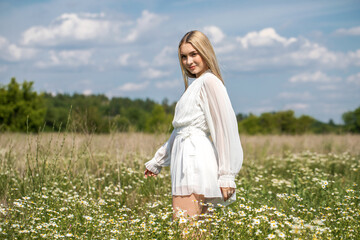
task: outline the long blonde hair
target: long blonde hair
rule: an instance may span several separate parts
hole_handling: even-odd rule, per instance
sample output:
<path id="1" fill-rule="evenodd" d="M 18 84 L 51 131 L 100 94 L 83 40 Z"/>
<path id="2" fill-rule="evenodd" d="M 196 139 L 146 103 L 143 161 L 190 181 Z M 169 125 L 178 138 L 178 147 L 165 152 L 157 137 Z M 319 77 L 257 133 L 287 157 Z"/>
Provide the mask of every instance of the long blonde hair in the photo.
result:
<path id="1" fill-rule="evenodd" d="M 182 44 L 186 43 L 190 43 L 198 52 L 210 70 L 215 75 L 224 83 L 220 71 L 215 53 L 211 44 L 209 40 L 205 34 L 199 31 L 195 30 L 189 32 L 184 35 L 179 44 L 178 51 L 178 55 L 185 86 L 186 90 L 188 86 L 188 78 L 195 78 L 196 76 L 190 72 L 184 67 L 181 59 L 180 48 Z"/>

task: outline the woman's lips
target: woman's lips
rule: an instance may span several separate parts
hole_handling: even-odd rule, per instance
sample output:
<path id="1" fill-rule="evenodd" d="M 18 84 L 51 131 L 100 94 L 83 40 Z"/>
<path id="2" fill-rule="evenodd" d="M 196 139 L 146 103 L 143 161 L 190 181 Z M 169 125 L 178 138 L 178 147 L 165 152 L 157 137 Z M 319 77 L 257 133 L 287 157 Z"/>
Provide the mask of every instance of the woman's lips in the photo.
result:
<path id="1" fill-rule="evenodd" d="M 195 66 L 193 66 L 189 67 L 190 70 L 194 70 L 195 68 Z"/>

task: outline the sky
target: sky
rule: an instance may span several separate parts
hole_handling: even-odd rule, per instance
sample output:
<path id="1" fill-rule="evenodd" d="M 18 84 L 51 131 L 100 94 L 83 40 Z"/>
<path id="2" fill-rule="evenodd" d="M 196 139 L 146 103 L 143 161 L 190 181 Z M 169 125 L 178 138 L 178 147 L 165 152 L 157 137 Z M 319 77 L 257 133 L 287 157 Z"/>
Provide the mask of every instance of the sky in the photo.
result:
<path id="1" fill-rule="evenodd" d="M 254 114 L 258 115 L 264 112 L 295 110 L 296 117 L 305 114 L 327 123 L 331 118 L 335 123 L 342 123 L 342 114 L 360 107 L 360 1 L 305 0 L 299 1 L 180 0 L 135 0 L 131 1 L 111 0 L 33 0 L 0 0 L 0 84 L 7 85 L 13 76 L 19 81 L 34 81 L 34 89 L 39 92 L 62 93 L 104 94 L 110 97 L 150 98 L 160 103 L 165 97 L 171 102 L 177 101 L 184 91 L 184 87 L 177 55 L 178 43 L 185 33 L 192 30 L 200 30 L 208 36 L 214 47 L 229 96 L 231 100 L 235 113 Z"/>

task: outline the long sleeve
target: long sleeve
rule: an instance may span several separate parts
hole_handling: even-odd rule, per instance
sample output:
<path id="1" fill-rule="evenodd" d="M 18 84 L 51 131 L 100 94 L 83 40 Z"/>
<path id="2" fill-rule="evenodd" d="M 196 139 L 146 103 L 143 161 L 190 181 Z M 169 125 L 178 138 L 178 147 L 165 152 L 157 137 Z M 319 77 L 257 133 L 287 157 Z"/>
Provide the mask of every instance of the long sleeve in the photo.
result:
<path id="1" fill-rule="evenodd" d="M 236 188 L 235 177 L 237 175 L 241 168 L 243 160 L 243 151 L 241 145 L 236 117 L 229 98 L 225 87 L 221 81 L 214 75 L 211 75 L 204 80 L 204 84 L 200 96 L 203 102 L 203 108 L 212 139 L 217 152 L 218 162 L 218 174 L 219 176 L 218 183 L 220 187 L 229 187 Z"/>
<path id="2" fill-rule="evenodd" d="M 160 174 L 161 168 L 165 166 L 169 166 L 170 164 L 171 151 L 174 140 L 176 135 L 175 130 L 174 130 L 171 135 L 167 142 L 166 142 L 158 149 L 153 158 L 149 161 L 145 163 L 146 168 L 152 172 L 156 174 Z"/>

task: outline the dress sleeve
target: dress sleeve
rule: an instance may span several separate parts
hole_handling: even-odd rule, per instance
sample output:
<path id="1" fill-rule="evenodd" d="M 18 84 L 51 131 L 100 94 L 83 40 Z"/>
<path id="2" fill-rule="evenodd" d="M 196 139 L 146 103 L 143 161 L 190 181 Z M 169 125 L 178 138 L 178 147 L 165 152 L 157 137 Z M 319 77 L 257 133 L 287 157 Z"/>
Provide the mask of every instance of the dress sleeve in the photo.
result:
<path id="1" fill-rule="evenodd" d="M 165 166 L 169 166 L 170 164 L 171 150 L 176 134 L 174 129 L 170 137 L 167 142 L 166 142 L 158 149 L 153 158 L 149 161 L 145 163 L 146 169 L 156 174 L 160 174 L 161 168 Z"/>
<path id="2" fill-rule="evenodd" d="M 237 175 L 241 168 L 243 160 L 243 152 L 238 131 L 238 126 L 235 114 L 225 87 L 221 81 L 216 76 L 212 75 L 204 79 L 204 84 L 200 94 L 203 104 L 203 108 L 212 139 L 217 152 L 218 162 L 218 174 L 219 178 L 218 181 L 219 187 L 229 187 L 236 188 L 235 177 Z"/>

